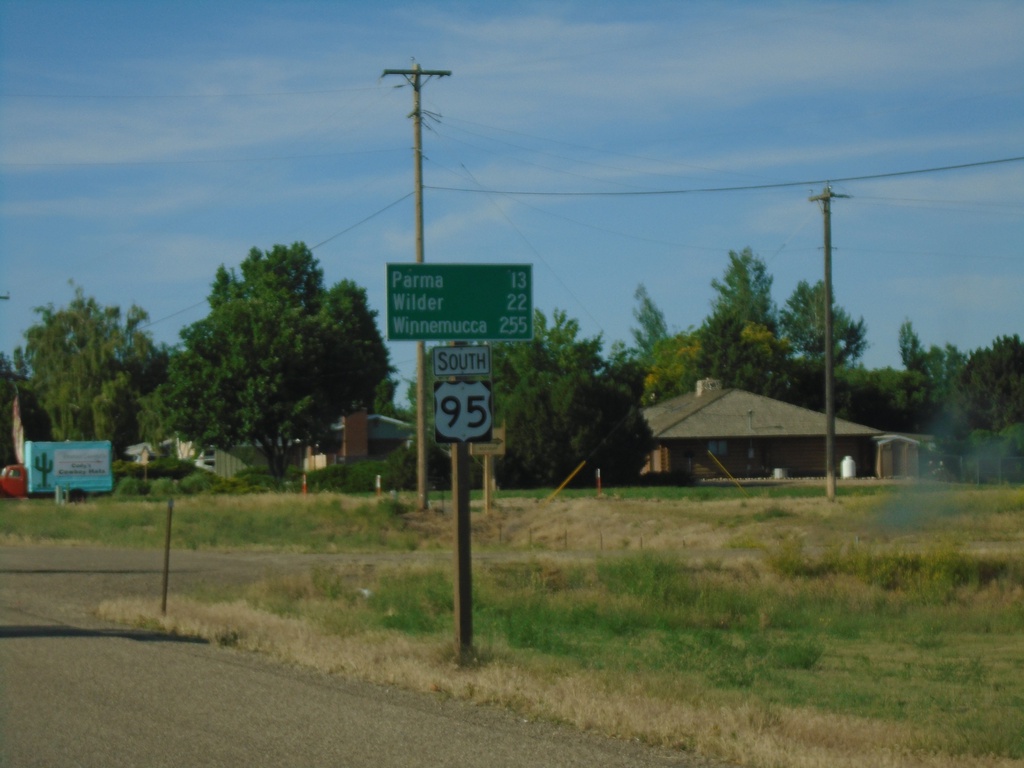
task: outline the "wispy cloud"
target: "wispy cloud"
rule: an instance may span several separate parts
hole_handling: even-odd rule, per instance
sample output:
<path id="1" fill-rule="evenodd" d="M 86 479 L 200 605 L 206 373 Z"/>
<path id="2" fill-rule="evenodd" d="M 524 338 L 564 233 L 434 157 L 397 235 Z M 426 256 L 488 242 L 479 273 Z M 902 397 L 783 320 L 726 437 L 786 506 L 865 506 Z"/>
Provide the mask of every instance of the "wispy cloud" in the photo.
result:
<path id="1" fill-rule="evenodd" d="M 412 202 L 388 207 L 412 191 L 411 91 L 401 77 L 380 78 L 382 70 L 412 64 L 454 72 L 425 86 L 424 149 L 427 186 L 574 192 L 650 191 L 836 178 L 1023 154 L 1024 5 L 1016 2 L 671 3 L 529 2 L 514 5 L 309 2 L 305 4 L 162 4 L 82 7 L 43 1 L 0 5 L 0 252 L 56 274 L 86 275 L 102 301 L 131 296 L 156 316 L 204 297 L 217 264 L 237 264 L 252 245 L 332 239 L 318 251 L 332 279 L 365 279 L 376 301 L 383 262 L 413 258 Z M 821 218 L 806 188 L 771 193 L 635 198 L 527 198 L 427 190 L 426 220 L 428 260 L 527 259 L 538 262 L 538 300 L 578 312 L 586 330 L 628 339 L 633 288 L 644 281 L 681 328 L 700 321 L 708 308 L 710 279 L 720 274 L 728 251 L 750 245 L 771 263 L 780 293 L 820 272 Z M 911 315 L 927 343 L 946 315 L 961 316 L 960 328 L 983 324 L 972 339 L 1009 317 L 1024 322 L 1010 295 L 1020 289 L 1020 253 L 1024 167 L 1017 165 L 845 185 L 854 198 L 835 210 L 840 297 L 867 320 L 875 352 L 889 347 L 889 326 Z M 12 283 L 1 326 L 7 347 L 30 321 L 23 307 L 61 299 L 51 286 L 28 280 Z M 975 266 L 950 263 L 963 253 L 983 253 L 1000 267 L 958 298 L 965 275 L 986 275 Z"/>

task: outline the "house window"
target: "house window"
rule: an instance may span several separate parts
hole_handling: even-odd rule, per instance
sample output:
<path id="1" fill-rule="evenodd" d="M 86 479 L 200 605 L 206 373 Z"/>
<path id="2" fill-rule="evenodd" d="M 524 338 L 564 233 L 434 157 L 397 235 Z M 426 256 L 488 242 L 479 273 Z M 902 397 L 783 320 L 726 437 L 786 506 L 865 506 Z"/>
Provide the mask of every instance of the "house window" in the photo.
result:
<path id="1" fill-rule="evenodd" d="M 728 456 L 727 441 L 723 439 L 720 440 L 710 440 L 708 443 L 708 450 L 715 456 Z"/>

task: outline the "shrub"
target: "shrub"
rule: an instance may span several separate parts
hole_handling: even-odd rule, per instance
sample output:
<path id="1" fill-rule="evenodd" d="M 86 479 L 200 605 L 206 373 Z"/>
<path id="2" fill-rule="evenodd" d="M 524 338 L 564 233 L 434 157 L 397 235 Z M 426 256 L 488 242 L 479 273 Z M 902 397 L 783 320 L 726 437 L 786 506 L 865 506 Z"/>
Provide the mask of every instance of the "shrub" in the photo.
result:
<path id="1" fill-rule="evenodd" d="M 384 463 L 384 482 L 387 490 L 413 490 L 417 487 L 416 448 L 402 447 L 389 455 Z"/>
<path id="2" fill-rule="evenodd" d="M 190 495 L 202 493 L 212 489 L 217 478 L 214 474 L 203 470 L 198 470 L 183 478 L 180 482 L 178 487 L 181 493 Z"/>
<path id="3" fill-rule="evenodd" d="M 334 465 L 307 474 L 307 488 L 314 492 L 369 493 L 375 491 L 377 475 L 381 475 L 384 484 L 386 475 L 386 463 L 377 461 L 365 461 L 356 463 Z"/>
<path id="4" fill-rule="evenodd" d="M 139 478 L 130 476 L 124 478 L 117 483 L 114 492 L 116 496 L 143 496 L 147 494 L 149 490 L 149 485 Z"/>
<path id="5" fill-rule="evenodd" d="M 240 485 L 252 491 L 256 491 L 281 490 L 281 482 L 273 477 L 267 468 L 253 466 L 244 468 L 236 473 L 230 480 L 236 481 Z"/>
<path id="6" fill-rule="evenodd" d="M 126 478 L 137 478 L 141 479 L 143 474 L 143 466 L 137 462 L 121 460 L 116 460 L 112 462 L 112 472 L 116 481 L 120 481 Z"/>
<path id="7" fill-rule="evenodd" d="M 385 490 L 414 490 L 417 486 L 417 451 L 415 445 L 408 445 L 399 448 L 392 452 L 383 463 L 382 482 Z M 450 489 L 451 458 L 447 452 L 436 444 L 431 444 L 428 449 L 427 457 L 429 485 L 435 489 Z M 481 470 L 475 462 L 471 466 L 474 484 L 479 485 L 480 481 L 478 474 Z"/>
<path id="8" fill-rule="evenodd" d="M 349 465 L 338 464 L 329 466 L 322 469 L 307 473 L 307 487 L 310 492 L 342 492 L 348 482 L 348 477 L 350 469 Z"/>
<path id="9" fill-rule="evenodd" d="M 376 477 L 380 474 L 383 478 L 385 463 L 377 461 L 367 461 L 353 464 L 349 475 L 347 493 L 374 492 L 376 485 Z"/>
<path id="10" fill-rule="evenodd" d="M 177 495 L 178 491 L 178 483 L 174 480 L 168 477 L 161 477 L 149 483 L 149 495 L 167 498 Z"/>
<path id="11" fill-rule="evenodd" d="M 137 478 L 151 481 L 161 478 L 170 478 L 174 480 L 179 480 L 194 472 L 196 468 L 191 462 L 167 457 L 152 460 L 146 465 L 133 461 L 116 460 L 112 464 L 112 471 L 116 480 L 127 478 Z"/>
<path id="12" fill-rule="evenodd" d="M 146 476 L 151 480 L 162 478 L 169 478 L 173 480 L 180 480 L 196 471 L 196 467 L 192 462 L 169 457 L 151 460 L 145 470 Z"/>
<path id="13" fill-rule="evenodd" d="M 211 493 L 238 495 L 266 492 L 272 489 L 273 480 L 267 474 L 263 479 L 258 475 L 252 475 L 244 473 L 240 473 L 228 478 L 212 475 L 213 479 L 210 489 Z"/>

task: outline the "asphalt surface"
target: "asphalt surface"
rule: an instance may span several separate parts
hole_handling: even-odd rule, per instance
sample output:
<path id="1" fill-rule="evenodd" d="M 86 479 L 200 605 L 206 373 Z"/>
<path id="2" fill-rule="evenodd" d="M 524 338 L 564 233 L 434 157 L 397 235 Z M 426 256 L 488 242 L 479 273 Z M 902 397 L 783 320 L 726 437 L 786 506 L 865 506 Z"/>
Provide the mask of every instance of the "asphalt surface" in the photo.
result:
<path id="1" fill-rule="evenodd" d="M 711 766 L 710 762 L 691 755 L 584 734 L 567 727 L 525 721 L 505 711 L 323 675 L 206 643 L 121 627 L 98 620 L 93 611 L 105 599 L 146 594 L 159 602 L 163 560 L 160 552 L 81 548 L 1 547 L 0 552 L 0 766 L 62 768 L 267 766 L 404 768 L 408 766 L 569 767 L 633 766 L 637 768 Z M 254 580 L 273 570 L 304 569 L 331 556 L 178 552 L 172 555 L 171 590 L 199 581 Z"/>

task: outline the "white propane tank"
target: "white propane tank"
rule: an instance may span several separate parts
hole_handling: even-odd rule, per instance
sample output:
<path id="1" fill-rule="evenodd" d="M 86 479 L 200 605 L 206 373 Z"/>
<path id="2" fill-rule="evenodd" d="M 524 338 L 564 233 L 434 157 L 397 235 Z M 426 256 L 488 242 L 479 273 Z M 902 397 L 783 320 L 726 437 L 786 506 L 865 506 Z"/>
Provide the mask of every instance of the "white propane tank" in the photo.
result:
<path id="1" fill-rule="evenodd" d="M 847 479 L 856 478 L 857 474 L 856 469 L 856 461 L 850 456 L 845 456 L 841 463 L 841 475 L 842 479 Z"/>

